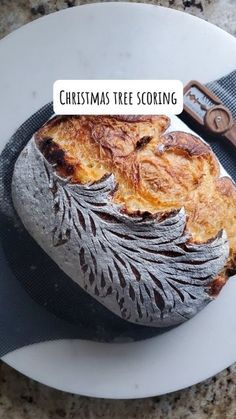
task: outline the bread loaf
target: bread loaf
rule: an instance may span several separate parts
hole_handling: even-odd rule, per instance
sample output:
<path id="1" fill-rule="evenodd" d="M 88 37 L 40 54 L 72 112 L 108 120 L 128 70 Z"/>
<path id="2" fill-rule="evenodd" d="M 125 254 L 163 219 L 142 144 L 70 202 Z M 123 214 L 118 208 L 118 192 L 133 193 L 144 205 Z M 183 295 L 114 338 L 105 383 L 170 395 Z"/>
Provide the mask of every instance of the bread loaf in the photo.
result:
<path id="1" fill-rule="evenodd" d="M 121 116 L 74 116 L 54 117 L 39 130 L 29 142 L 18 158 L 14 170 L 12 185 L 12 194 L 14 205 L 23 223 L 28 231 L 64 272 L 104 306 L 125 320 L 148 326 L 166 327 L 179 324 L 193 316 L 217 295 L 236 267 L 236 188 L 230 177 L 220 177 L 219 164 L 210 147 L 197 137 L 180 131 L 165 133 L 169 125 L 169 118 L 165 116 Z"/>

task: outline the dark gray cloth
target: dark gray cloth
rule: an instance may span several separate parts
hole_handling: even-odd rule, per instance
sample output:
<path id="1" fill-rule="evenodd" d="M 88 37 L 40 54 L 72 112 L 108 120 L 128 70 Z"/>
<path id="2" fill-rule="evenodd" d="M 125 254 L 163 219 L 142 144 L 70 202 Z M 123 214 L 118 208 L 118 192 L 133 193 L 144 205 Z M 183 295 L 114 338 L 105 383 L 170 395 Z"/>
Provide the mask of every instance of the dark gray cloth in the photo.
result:
<path id="1" fill-rule="evenodd" d="M 207 83 L 206 85 L 209 89 L 210 90 L 218 96 L 224 104 L 224 105 L 230 109 L 233 116 L 234 120 L 236 120 L 236 71 L 232 71 L 231 73 L 225 76 L 218 80 Z"/>
<path id="2" fill-rule="evenodd" d="M 81 289 L 68 277 L 57 266 L 29 235 L 22 225 L 13 207 L 11 197 L 11 182 L 14 164 L 20 152 L 36 130 L 53 114 L 52 104 L 47 104 L 27 120 L 16 132 L 8 142 L 0 157 L 0 301 L 0 356 L 21 347 L 38 342 L 60 339 L 87 339 L 106 342 L 144 339 L 160 334 L 163 330 L 130 324 L 114 315 L 98 303 Z M 229 75 L 208 85 L 231 110 L 236 119 L 236 71 Z M 210 138 L 210 144 L 223 165 L 230 175 L 236 180 L 236 153 L 232 145 L 216 138 Z"/>

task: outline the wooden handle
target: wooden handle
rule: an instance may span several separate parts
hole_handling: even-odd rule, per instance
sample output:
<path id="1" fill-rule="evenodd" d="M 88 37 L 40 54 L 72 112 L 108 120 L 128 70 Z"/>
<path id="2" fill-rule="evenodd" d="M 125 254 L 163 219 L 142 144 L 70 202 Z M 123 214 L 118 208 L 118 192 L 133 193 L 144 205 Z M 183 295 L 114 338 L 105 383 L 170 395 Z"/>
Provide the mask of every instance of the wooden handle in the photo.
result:
<path id="1" fill-rule="evenodd" d="M 230 130 L 229 130 L 225 133 L 225 137 L 236 147 L 236 123 L 234 123 Z"/>

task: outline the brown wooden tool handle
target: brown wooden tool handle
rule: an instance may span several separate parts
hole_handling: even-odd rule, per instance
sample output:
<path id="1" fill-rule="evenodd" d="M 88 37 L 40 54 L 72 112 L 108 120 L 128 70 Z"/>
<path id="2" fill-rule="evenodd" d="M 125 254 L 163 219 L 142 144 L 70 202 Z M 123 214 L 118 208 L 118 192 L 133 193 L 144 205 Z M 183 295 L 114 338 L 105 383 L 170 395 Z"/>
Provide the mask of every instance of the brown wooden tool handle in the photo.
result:
<path id="1" fill-rule="evenodd" d="M 230 130 L 229 130 L 225 133 L 225 137 L 236 147 L 236 123 L 234 123 Z"/>

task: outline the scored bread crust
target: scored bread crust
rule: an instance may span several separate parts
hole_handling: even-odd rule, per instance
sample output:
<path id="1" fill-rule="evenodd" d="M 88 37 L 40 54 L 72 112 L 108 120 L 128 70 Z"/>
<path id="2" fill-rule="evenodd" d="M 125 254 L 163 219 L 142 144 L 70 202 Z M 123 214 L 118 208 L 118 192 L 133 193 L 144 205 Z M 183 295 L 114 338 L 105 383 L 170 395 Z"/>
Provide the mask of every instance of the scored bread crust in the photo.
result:
<path id="1" fill-rule="evenodd" d="M 66 273 L 96 299 L 112 311 L 127 320 L 145 325 L 162 327 L 178 324 L 191 317 L 205 306 L 219 291 L 235 268 L 236 238 L 236 188 L 230 178 L 221 176 L 218 162 L 209 146 L 193 135 L 181 132 L 164 133 L 170 123 L 167 116 L 109 116 L 55 117 L 43 126 L 30 141 L 17 160 L 13 176 L 12 191 L 14 205 L 27 229 L 41 246 Z"/>

